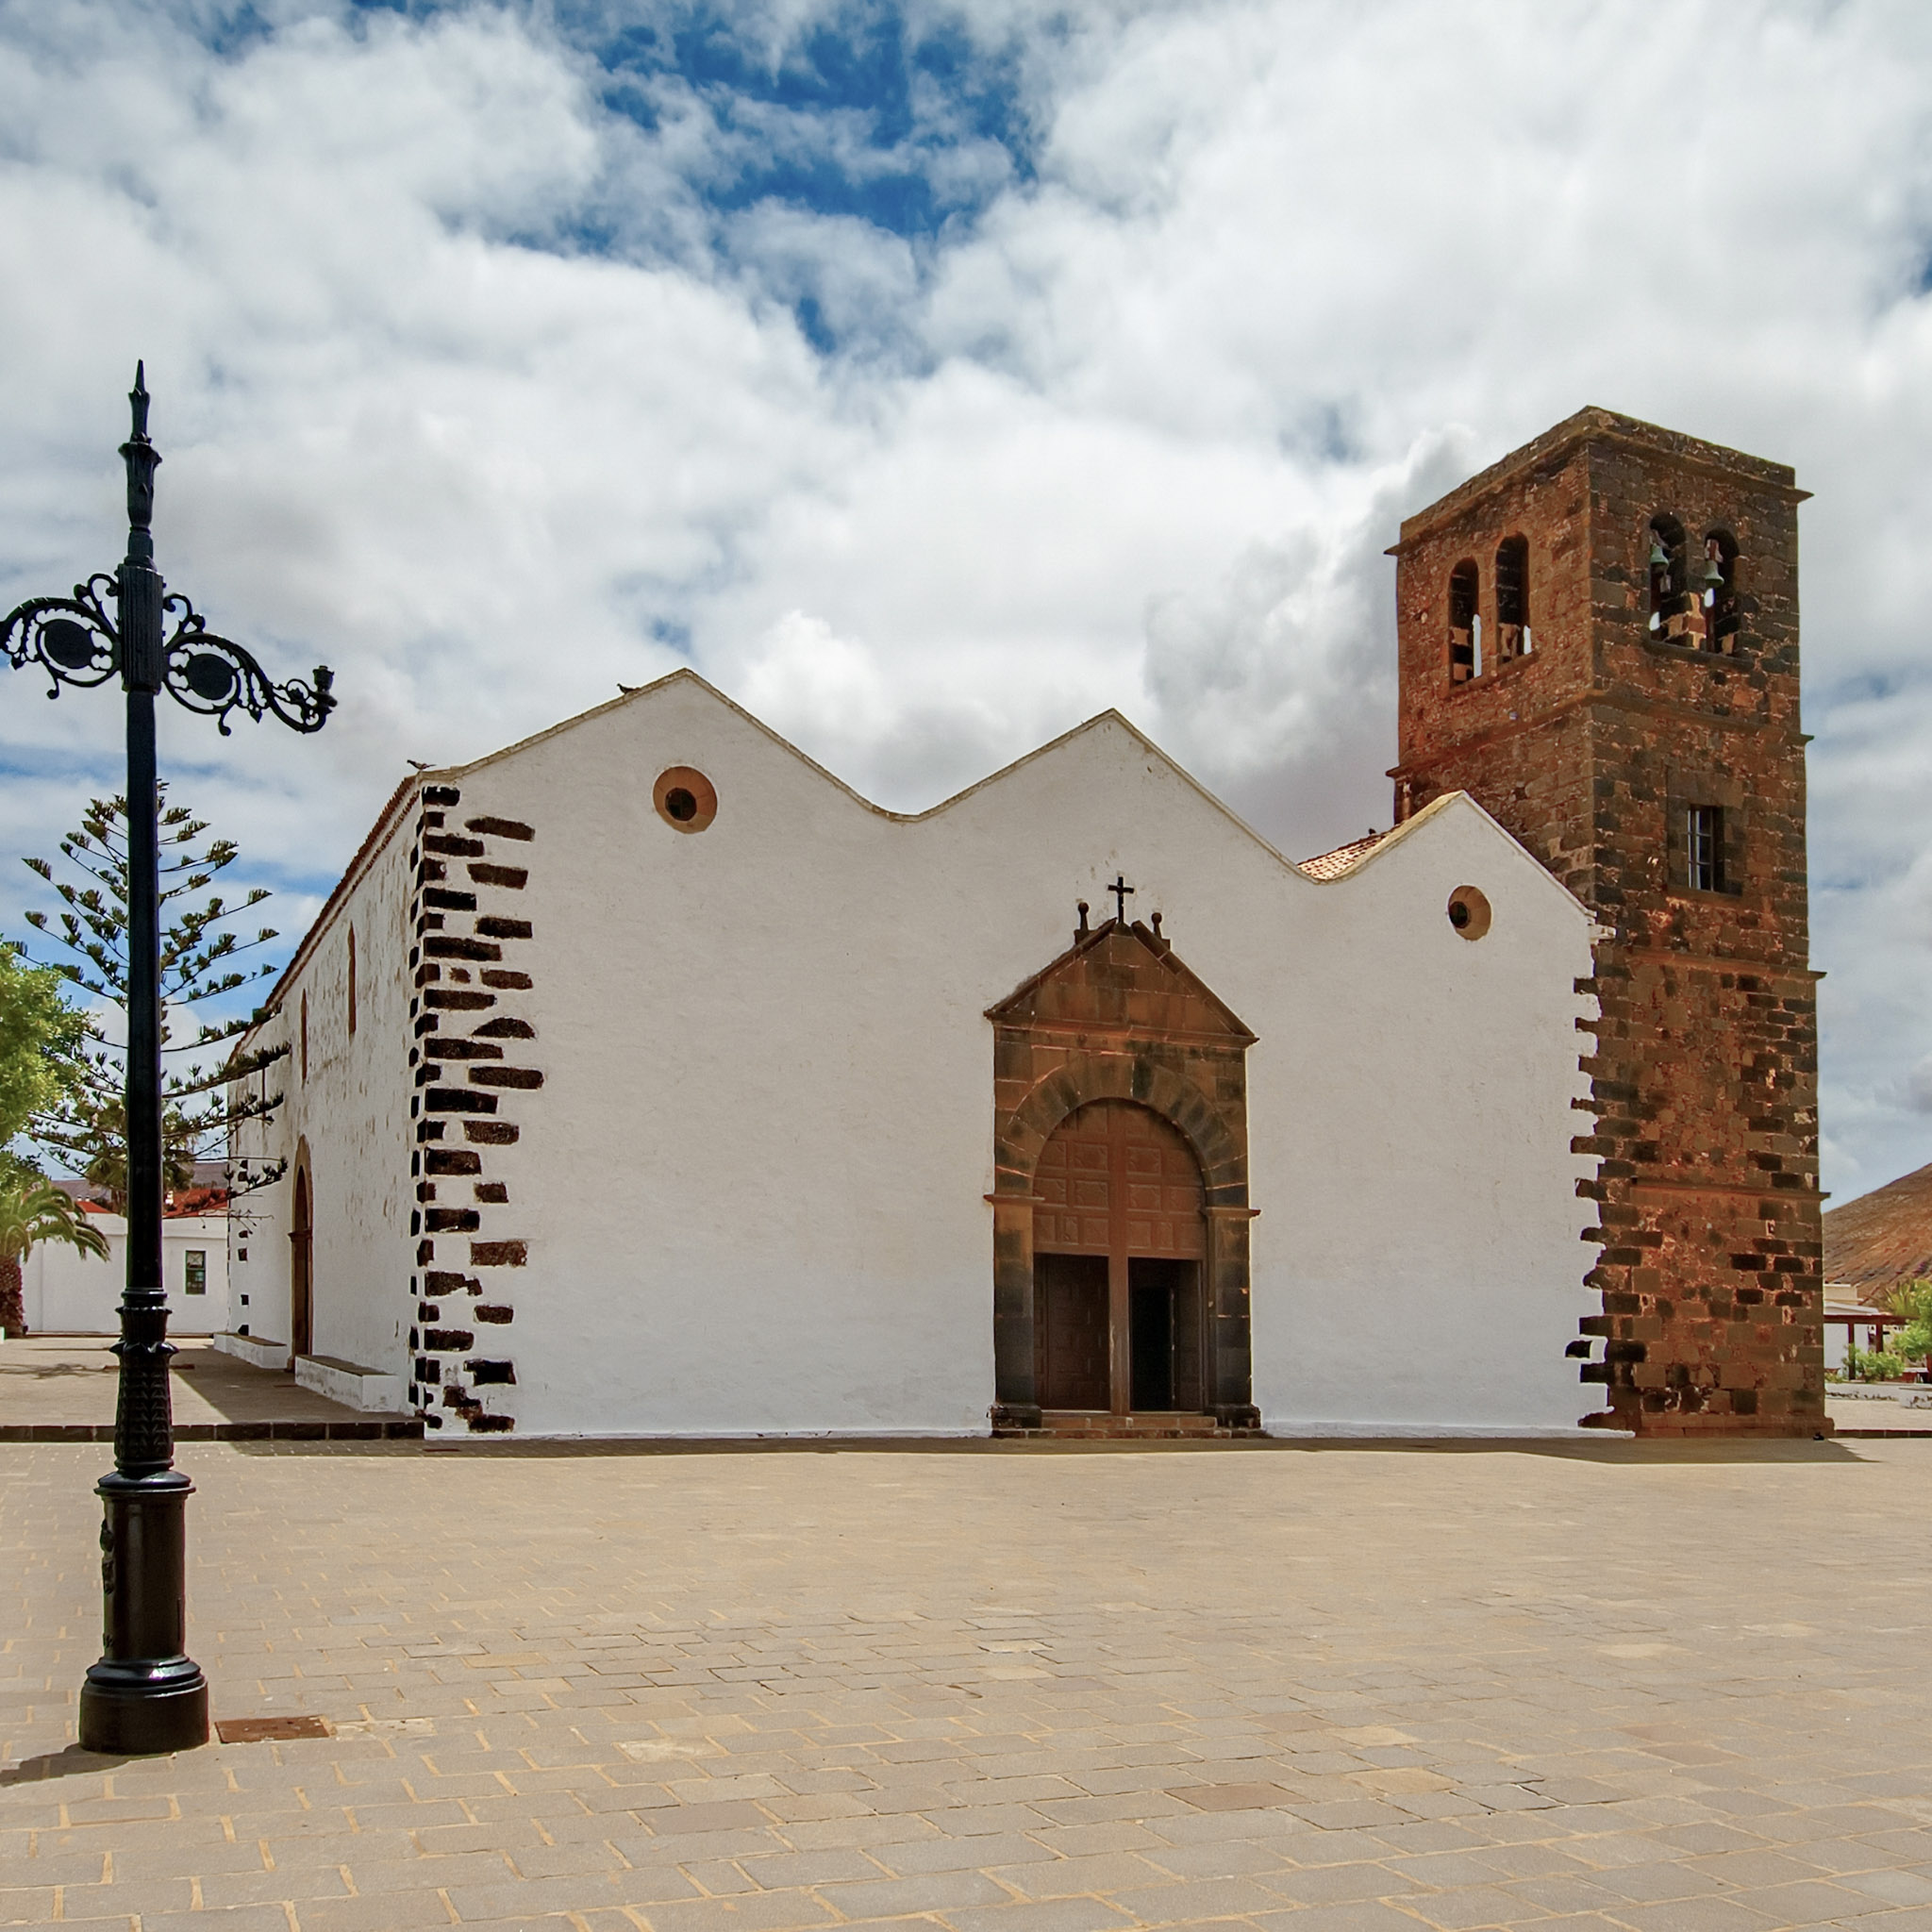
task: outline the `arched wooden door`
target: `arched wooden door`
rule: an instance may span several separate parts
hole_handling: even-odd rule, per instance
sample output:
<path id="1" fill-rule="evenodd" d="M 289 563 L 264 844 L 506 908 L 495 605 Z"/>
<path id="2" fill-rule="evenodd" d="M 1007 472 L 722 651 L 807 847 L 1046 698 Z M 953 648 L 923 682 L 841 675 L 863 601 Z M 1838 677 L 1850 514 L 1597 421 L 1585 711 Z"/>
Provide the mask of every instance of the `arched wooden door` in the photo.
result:
<path id="1" fill-rule="evenodd" d="M 291 1347 L 292 1356 L 301 1357 L 312 1354 L 312 1208 L 309 1177 L 306 1165 L 298 1166 L 294 1176 L 292 1220 L 291 1234 Z"/>
<path id="2" fill-rule="evenodd" d="M 1193 1152 L 1178 1130 L 1151 1109 L 1127 1101 L 1103 1100 L 1082 1107 L 1064 1120 L 1041 1150 L 1034 1188 L 1036 1386 L 1042 1409 L 1131 1412 L 1200 1411 L 1208 1406 L 1204 1272 L 1207 1245 L 1204 1184 Z"/>

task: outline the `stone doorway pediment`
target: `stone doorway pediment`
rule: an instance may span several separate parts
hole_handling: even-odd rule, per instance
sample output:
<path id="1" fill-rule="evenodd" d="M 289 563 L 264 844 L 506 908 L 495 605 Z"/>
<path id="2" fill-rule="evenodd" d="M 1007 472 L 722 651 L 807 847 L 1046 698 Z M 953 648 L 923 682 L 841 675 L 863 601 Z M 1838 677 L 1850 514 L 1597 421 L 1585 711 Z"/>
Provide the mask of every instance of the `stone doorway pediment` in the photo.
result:
<path id="1" fill-rule="evenodd" d="M 1257 1037 L 1174 952 L 1171 943 L 1143 924 L 1111 920 L 1091 931 L 986 1012 L 996 1026 L 1091 1033 L 1111 1031 L 1140 1039 L 1254 1043 Z"/>

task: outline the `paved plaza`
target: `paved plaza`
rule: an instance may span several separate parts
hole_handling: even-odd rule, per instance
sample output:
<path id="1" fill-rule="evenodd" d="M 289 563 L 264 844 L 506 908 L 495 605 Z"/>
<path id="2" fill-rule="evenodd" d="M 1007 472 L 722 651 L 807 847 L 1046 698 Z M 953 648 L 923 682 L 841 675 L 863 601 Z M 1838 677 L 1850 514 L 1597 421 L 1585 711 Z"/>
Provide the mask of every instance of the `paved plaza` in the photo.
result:
<path id="1" fill-rule="evenodd" d="M 1932 1697 L 1924 1665 L 1928 1443 L 1892 1441 L 1673 1450 L 1611 1442 L 1564 1450 L 1237 1447 L 1064 1452 L 1032 1447 L 569 1453 L 535 1448 L 191 1443 L 193 1641 L 221 1718 L 313 1712 L 333 1735 L 119 1762 L 74 1747 L 74 1690 L 98 1646 L 94 1444 L 0 1444 L 6 1676 L 0 1684 L 0 1923 L 346 1932 L 449 1924 L 758 1932 L 854 1923 L 1018 1932 L 1204 1924 L 1307 1932 L 1501 1925 L 1707 1932 L 1806 1924 L 1932 1927 Z"/>
<path id="2" fill-rule="evenodd" d="M 374 1416 L 343 1406 L 298 1384 L 292 1373 L 262 1369 L 218 1351 L 203 1337 L 181 1341 L 173 1360 L 172 1404 L 177 1434 L 181 1440 L 422 1436 L 422 1424 L 411 1418 Z M 0 1343 L 0 1441 L 111 1439 L 117 1398 L 117 1365 L 107 1336 L 30 1336 Z"/>

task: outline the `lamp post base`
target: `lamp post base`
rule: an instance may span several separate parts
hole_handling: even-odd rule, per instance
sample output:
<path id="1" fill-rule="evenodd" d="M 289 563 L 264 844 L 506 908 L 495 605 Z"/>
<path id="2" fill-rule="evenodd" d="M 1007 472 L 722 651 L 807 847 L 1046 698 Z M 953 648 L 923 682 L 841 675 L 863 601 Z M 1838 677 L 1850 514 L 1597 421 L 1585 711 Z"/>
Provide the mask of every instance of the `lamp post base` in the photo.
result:
<path id="1" fill-rule="evenodd" d="M 105 1655 L 89 1669 L 80 1695 L 79 1741 L 83 1748 L 104 1754 L 143 1756 L 196 1748 L 208 1740 L 208 1685 L 200 1666 L 185 1654 L 185 1505 L 193 1486 L 183 1473 L 163 1469 L 140 1476 L 111 1471 L 96 1486 L 105 1507 L 101 1536 Z"/>
<path id="2" fill-rule="evenodd" d="M 192 1659 L 181 1657 L 142 1662 L 103 1659 L 90 1668 L 80 1694 L 79 1742 L 83 1749 L 106 1756 L 150 1756 L 198 1748 L 208 1739 L 208 1690 L 204 1673 Z"/>

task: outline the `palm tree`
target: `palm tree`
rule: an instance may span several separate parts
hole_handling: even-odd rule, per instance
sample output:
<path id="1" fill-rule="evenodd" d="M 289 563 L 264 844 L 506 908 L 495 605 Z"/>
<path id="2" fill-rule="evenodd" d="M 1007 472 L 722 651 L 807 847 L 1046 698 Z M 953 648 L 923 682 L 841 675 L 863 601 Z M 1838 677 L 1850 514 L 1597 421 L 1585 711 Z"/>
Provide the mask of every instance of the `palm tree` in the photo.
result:
<path id="1" fill-rule="evenodd" d="M 35 1244 L 49 1241 L 61 1241 L 98 1257 L 108 1257 L 108 1243 L 66 1193 L 40 1174 L 18 1173 L 0 1176 L 0 1335 L 25 1335 L 23 1262 Z"/>

